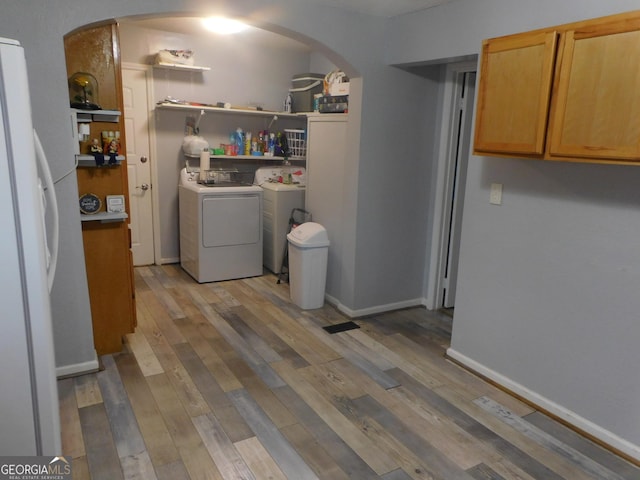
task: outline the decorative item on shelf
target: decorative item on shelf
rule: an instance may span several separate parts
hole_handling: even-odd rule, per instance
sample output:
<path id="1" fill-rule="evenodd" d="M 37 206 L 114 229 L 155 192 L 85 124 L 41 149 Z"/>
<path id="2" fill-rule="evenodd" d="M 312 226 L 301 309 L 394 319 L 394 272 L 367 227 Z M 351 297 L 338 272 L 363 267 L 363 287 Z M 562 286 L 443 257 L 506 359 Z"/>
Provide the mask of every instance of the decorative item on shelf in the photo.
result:
<path id="1" fill-rule="evenodd" d="M 107 195 L 106 198 L 107 208 L 107 212 L 114 213 L 125 213 L 125 200 L 124 195 Z"/>
<path id="2" fill-rule="evenodd" d="M 101 107 L 98 103 L 98 83 L 96 79 L 92 74 L 84 72 L 76 72 L 69 79 L 69 85 L 70 107 L 85 110 L 100 110 Z"/>
<path id="3" fill-rule="evenodd" d="M 113 154 L 120 154 L 120 131 L 102 131 L 102 135 L 103 149 L 104 153 L 108 155 Z"/>
<path id="4" fill-rule="evenodd" d="M 102 146 L 101 148 L 100 141 L 96 138 L 95 137 L 90 145 L 90 153 L 93 154 L 100 153 L 100 155 L 103 151 Z"/>
<path id="5" fill-rule="evenodd" d="M 83 195 L 79 199 L 79 204 L 81 213 L 90 215 L 95 214 L 99 212 L 102 206 L 102 202 L 98 196 L 92 193 L 88 193 Z"/>
<path id="6" fill-rule="evenodd" d="M 97 167 L 103 166 L 105 161 L 105 157 L 103 154 L 103 150 L 101 146 L 100 141 L 96 138 L 94 138 L 89 146 L 89 153 L 94 156 L 95 162 Z"/>
<path id="7" fill-rule="evenodd" d="M 117 163 L 117 157 L 120 153 L 120 131 L 102 131 L 103 152 L 103 156 L 108 158 L 108 163 L 112 165 Z"/>

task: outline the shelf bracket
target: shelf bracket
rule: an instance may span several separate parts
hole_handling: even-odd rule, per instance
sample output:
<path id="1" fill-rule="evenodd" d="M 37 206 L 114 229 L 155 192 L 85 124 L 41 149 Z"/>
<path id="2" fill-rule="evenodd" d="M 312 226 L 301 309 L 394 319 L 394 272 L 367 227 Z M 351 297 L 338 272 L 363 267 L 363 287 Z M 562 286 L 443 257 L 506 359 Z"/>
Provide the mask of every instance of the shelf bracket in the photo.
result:
<path id="1" fill-rule="evenodd" d="M 204 109 L 201 109 L 198 117 L 195 123 L 194 130 L 195 135 L 198 135 L 199 133 L 199 125 L 202 118 L 205 114 L 205 113 Z"/>

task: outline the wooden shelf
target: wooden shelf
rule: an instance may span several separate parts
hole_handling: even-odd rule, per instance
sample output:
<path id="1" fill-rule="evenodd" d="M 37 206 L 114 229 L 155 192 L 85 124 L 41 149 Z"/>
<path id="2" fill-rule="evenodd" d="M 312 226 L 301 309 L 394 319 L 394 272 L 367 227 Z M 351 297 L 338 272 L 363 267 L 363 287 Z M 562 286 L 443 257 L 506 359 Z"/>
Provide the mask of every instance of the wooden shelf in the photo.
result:
<path id="1" fill-rule="evenodd" d="M 199 111 L 212 112 L 224 114 L 249 115 L 254 116 L 271 117 L 275 115 L 282 118 L 293 118 L 304 119 L 308 115 L 305 113 L 293 113 L 259 110 L 235 108 L 227 108 L 208 106 L 187 105 L 171 103 L 160 103 L 156 107 L 157 109 L 172 110 L 176 110 Z"/>
<path id="2" fill-rule="evenodd" d="M 96 121 L 115 123 L 118 123 L 122 112 L 115 110 L 93 110 L 71 109 L 76 112 L 77 116 L 77 121 L 80 123 L 86 123 Z"/>
<path id="3" fill-rule="evenodd" d="M 125 212 L 118 213 L 116 212 L 97 212 L 99 213 L 89 215 L 85 214 L 81 214 L 81 222 L 92 222 L 96 221 L 102 223 L 106 223 L 119 222 L 124 221 L 128 219 L 128 214 Z"/>
<path id="4" fill-rule="evenodd" d="M 211 69 L 210 67 L 198 66 L 187 65 L 164 63 L 158 63 L 153 65 L 154 68 L 170 70 L 199 72 L 210 71 Z"/>
<path id="5" fill-rule="evenodd" d="M 95 162 L 95 158 L 91 155 L 79 154 L 81 155 L 76 155 L 78 167 L 98 167 Z M 99 167 L 101 168 L 106 167 L 113 167 L 118 166 L 124 161 L 126 157 L 119 154 L 116 158 L 117 164 L 109 164 L 107 159 L 105 159 L 105 163 Z"/>
<path id="6" fill-rule="evenodd" d="M 280 161 L 284 161 L 286 157 L 278 156 L 240 155 L 210 155 L 210 159 L 215 160 L 215 159 L 246 160 L 257 160 Z M 288 157 L 287 160 L 291 161 L 296 160 L 305 160 L 307 157 Z M 183 154 L 188 158 L 199 159 L 199 155 L 187 154 Z"/>

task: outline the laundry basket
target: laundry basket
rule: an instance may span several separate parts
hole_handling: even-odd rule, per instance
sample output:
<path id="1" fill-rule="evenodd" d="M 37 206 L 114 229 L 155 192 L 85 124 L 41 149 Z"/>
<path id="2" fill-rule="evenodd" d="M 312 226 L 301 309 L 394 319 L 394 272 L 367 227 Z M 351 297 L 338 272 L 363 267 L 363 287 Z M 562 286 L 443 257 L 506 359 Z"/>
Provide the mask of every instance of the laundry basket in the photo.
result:
<path id="1" fill-rule="evenodd" d="M 306 134 L 305 130 L 299 129 L 284 129 L 290 154 L 288 158 L 295 159 L 304 159 L 306 156 Z"/>

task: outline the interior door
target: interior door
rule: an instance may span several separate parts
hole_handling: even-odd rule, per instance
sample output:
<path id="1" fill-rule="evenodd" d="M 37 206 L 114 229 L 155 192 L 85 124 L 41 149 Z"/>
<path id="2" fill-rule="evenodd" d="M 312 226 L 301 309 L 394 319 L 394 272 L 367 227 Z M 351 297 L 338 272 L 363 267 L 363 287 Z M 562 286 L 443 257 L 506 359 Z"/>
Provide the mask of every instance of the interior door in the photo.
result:
<path id="1" fill-rule="evenodd" d="M 462 218 L 464 191 L 466 180 L 467 162 L 470 152 L 472 117 L 473 113 L 473 103 L 475 94 L 476 72 L 460 72 L 457 77 L 459 96 L 455 114 L 453 118 L 454 124 L 453 147 L 451 151 L 451 167 L 453 171 L 453 187 L 450 205 L 448 240 L 443 282 L 444 288 L 442 308 L 454 308 L 455 300 Z"/>
<path id="2" fill-rule="evenodd" d="M 148 120 L 149 116 L 147 84 L 147 71 L 143 69 L 124 68 L 122 70 L 124 117 L 127 150 L 126 155 L 128 171 L 131 239 L 131 246 L 134 266 L 154 264 L 153 210 L 151 189 L 152 185 L 151 180 L 149 136 Z"/>

